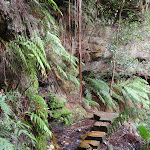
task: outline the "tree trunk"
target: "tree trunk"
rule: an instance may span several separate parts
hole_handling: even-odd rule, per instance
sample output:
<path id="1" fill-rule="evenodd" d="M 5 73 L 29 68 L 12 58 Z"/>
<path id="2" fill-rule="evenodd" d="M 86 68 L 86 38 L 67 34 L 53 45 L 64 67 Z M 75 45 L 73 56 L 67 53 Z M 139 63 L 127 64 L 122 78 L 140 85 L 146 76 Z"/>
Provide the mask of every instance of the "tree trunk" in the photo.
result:
<path id="1" fill-rule="evenodd" d="M 82 70 L 81 72 L 82 68 L 82 55 L 81 40 L 81 27 L 82 27 L 81 23 L 82 19 L 81 21 L 82 15 L 82 0 L 79 0 L 79 7 L 78 5 L 79 9 L 78 13 L 79 23 L 78 21 L 79 25 L 78 37 L 79 43 L 78 47 L 79 49 L 79 68 L 80 82 L 80 100 L 82 100 Z"/>

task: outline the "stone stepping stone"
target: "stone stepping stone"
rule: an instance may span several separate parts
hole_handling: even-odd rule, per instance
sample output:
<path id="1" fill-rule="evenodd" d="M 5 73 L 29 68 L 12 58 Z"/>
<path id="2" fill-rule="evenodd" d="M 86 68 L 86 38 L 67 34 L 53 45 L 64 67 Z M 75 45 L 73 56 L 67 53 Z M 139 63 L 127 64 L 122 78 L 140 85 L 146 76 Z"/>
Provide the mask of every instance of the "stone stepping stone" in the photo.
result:
<path id="1" fill-rule="evenodd" d="M 80 150 L 97 150 L 100 143 L 102 143 L 106 133 L 108 133 L 109 128 L 114 119 L 118 117 L 118 114 L 114 113 L 109 113 L 101 111 L 98 111 L 94 113 L 94 118 L 96 121 L 94 124 L 92 130 L 94 131 L 88 132 L 84 135 L 81 135 L 81 137 L 83 140 L 80 144 L 77 149 Z"/>
<path id="2" fill-rule="evenodd" d="M 91 129 L 94 131 L 100 131 L 108 133 L 109 128 L 110 124 L 109 122 L 104 122 L 96 121 L 94 124 L 93 128 Z"/>
<path id="3" fill-rule="evenodd" d="M 87 140 L 93 140 L 100 141 L 102 144 L 103 140 L 104 136 L 105 136 L 105 132 L 97 131 L 92 131 L 88 133 L 86 138 L 84 139 Z"/>
<path id="4" fill-rule="evenodd" d="M 89 149 L 93 150 L 94 148 L 96 150 L 100 144 L 100 142 L 99 141 L 91 140 L 83 140 L 80 144 L 79 143 L 78 150 L 85 150 Z"/>
<path id="5" fill-rule="evenodd" d="M 105 122 L 109 122 L 109 123 L 113 122 L 114 119 L 118 117 L 118 114 L 114 113 L 110 113 L 104 112 L 99 111 L 99 112 L 94 113 L 94 119 L 98 121 Z"/>

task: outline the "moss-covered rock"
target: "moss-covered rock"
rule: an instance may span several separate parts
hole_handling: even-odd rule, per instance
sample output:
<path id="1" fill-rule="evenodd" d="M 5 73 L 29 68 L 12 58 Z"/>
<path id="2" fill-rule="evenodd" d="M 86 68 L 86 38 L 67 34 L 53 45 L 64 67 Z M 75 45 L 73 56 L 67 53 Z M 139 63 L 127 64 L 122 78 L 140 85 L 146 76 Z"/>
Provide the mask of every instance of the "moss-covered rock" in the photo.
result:
<path id="1" fill-rule="evenodd" d="M 68 101 L 66 99 L 57 95 L 52 95 L 50 96 L 51 102 L 49 102 L 50 109 L 55 109 L 62 108 L 66 105 L 64 104 Z"/>
<path id="2" fill-rule="evenodd" d="M 63 109 L 57 109 L 50 112 L 51 117 L 55 118 L 56 119 L 60 118 L 61 116 L 65 116 L 71 114 L 71 112 L 65 108 L 61 108 Z"/>

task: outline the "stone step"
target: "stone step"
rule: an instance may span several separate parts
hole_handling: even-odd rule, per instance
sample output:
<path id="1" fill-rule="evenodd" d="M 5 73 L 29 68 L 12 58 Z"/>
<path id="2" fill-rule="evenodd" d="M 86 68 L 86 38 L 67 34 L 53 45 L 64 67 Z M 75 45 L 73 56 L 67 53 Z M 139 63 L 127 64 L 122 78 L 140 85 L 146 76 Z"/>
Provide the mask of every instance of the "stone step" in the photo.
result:
<path id="1" fill-rule="evenodd" d="M 105 122 L 109 122 L 109 123 L 113 122 L 114 119 L 118 117 L 118 114 L 114 113 L 110 113 L 99 111 L 97 112 L 95 112 L 94 115 L 94 119 L 98 121 Z"/>
<path id="2" fill-rule="evenodd" d="M 83 140 L 80 144 L 79 143 L 78 150 L 85 150 L 89 149 L 93 150 L 94 148 L 96 150 L 100 144 L 100 142 L 99 141 L 91 140 Z"/>
<path id="3" fill-rule="evenodd" d="M 94 124 L 93 128 L 91 129 L 94 131 L 100 131 L 108 133 L 109 128 L 110 124 L 109 122 L 104 122 L 96 121 Z"/>
<path id="4" fill-rule="evenodd" d="M 94 113 L 94 118 L 96 121 L 94 124 L 93 128 L 91 129 L 94 131 L 88 132 L 84 135 L 81 136 L 81 137 L 83 140 L 78 147 L 78 150 L 96 150 L 98 149 L 98 145 L 99 145 L 101 141 L 102 144 L 104 137 L 105 139 L 105 136 L 108 131 L 110 126 L 114 119 L 118 117 L 118 114 L 114 113 L 110 113 L 99 111 L 98 111 Z"/>
<path id="5" fill-rule="evenodd" d="M 92 131 L 88 133 L 86 138 L 84 139 L 87 140 L 93 140 L 100 141 L 102 144 L 103 140 L 104 136 L 105 136 L 105 132 L 97 131 Z"/>

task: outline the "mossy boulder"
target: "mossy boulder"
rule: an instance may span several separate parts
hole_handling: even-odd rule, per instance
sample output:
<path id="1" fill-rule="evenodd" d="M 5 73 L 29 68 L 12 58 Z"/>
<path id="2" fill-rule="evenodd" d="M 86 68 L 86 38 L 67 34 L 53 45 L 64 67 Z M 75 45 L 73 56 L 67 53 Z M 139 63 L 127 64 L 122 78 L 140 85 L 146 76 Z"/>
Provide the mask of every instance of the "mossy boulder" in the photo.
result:
<path id="1" fill-rule="evenodd" d="M 71 114 L 71 112 L 65 108 L 61 108 L 63 109 L 58 109 L 51 111 L 51 117 L 55 118 L 56 119 L 61 118 L 59 117 L 65 116 Z"/>
<path id="2" fill-rule="evenodd" d="M 57 109 L 62 108 L 66 105 L 64 104 L 68 101 L 66 99 L 57 95 L 51 95 L 50 98 L 51 98 L 51 102 L 49 102 L 50 109 Z"/>

